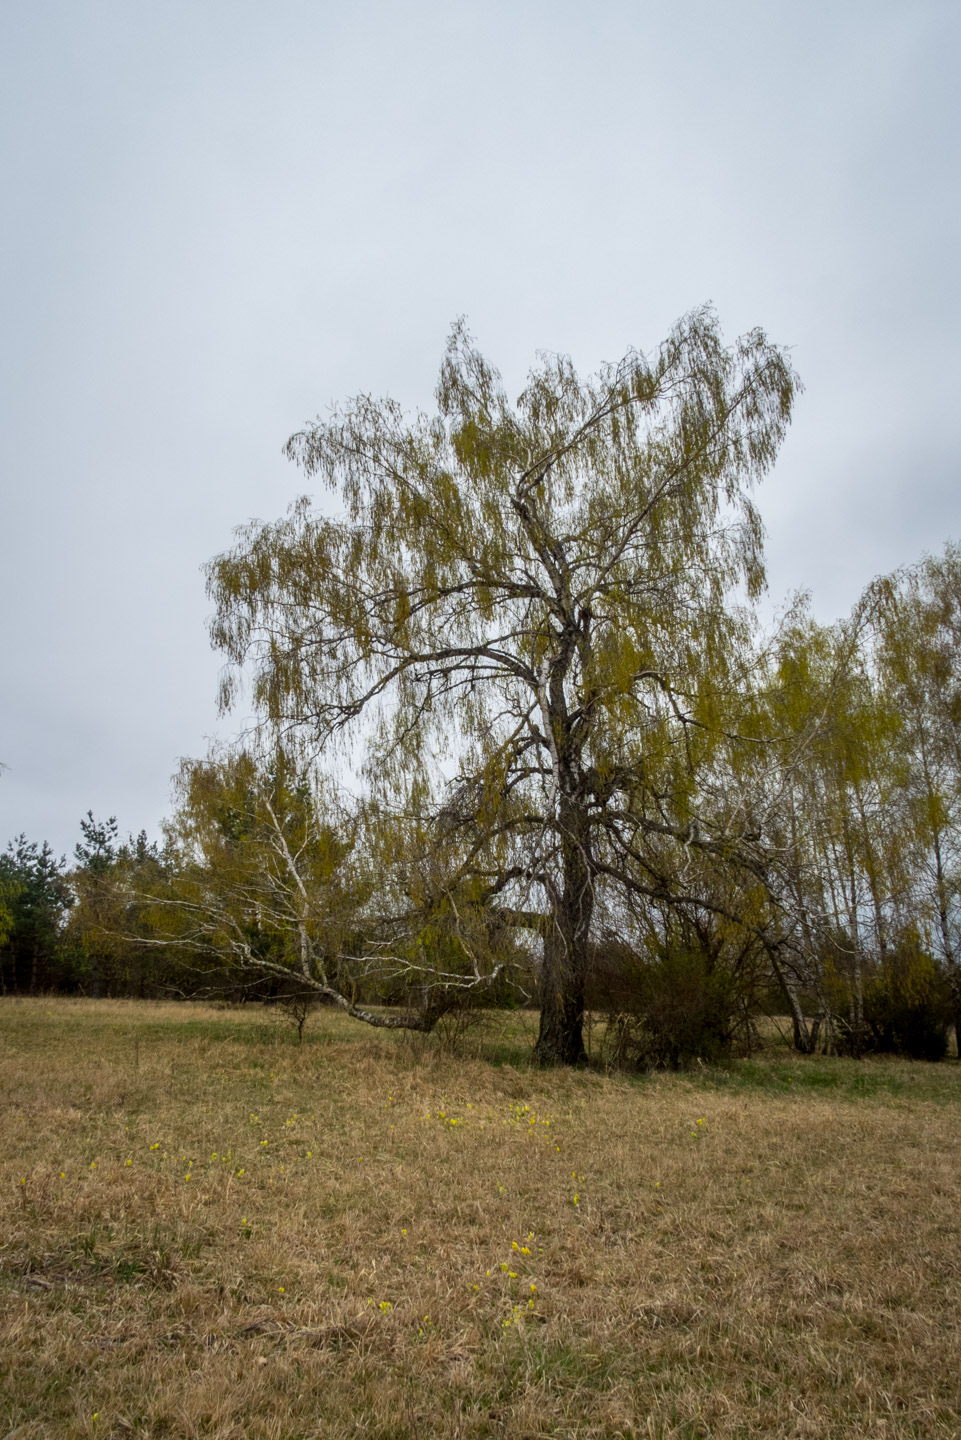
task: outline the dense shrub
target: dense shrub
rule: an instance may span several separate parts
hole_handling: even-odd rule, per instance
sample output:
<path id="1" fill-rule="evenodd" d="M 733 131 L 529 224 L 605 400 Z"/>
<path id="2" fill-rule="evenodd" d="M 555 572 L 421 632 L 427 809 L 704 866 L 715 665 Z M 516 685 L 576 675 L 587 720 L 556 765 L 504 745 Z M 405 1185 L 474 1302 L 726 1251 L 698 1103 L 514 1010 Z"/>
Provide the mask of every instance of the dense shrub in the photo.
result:
<path id="1" fill-rule="evenodd" d="M 649 959 L 622 947 L 608 947 L 597 958 L 589 997 L 607 1014 L 607 1021 L 602 1043 L 602 1057 L 607 1064 L 636 1069 L 679 1069 L 697 1062 L 714 1062 L 731 1053 L 736 1035 L 742 1024 L 735 1019 L 738 1002 L 733 976 L 709 955 L 699 949 L 667 948 Z"/>
<path id="2" fill-rule="evenodd" d="M 930 1061 L 942 1060 L 946 1054 L 951 1020 L 949 997 L 943 974 L 932 958 L 915 945 L 905 944 L 883 960 L 865 989 L 865 1019 L 870 1031 L 874 1050 Z"/>

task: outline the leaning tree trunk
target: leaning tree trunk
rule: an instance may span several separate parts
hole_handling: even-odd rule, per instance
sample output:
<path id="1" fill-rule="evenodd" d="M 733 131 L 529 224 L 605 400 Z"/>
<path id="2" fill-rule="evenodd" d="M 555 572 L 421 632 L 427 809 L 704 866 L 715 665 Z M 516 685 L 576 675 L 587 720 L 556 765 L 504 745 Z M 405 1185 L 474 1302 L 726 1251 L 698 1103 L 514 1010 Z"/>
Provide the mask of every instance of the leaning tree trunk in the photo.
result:
<path id="1" fill-rule="evenodd" d="M 563 890 L 553 893 L 543 947 L 543 961 L 540 989 L 540 1026 L 534 1053 L 535 1062 L 545 1066 L 576 1065 L 586 1058 L 583 1031 L 589 935 L 594 901 L 590 859 L 588 826 L 570 805 L 561 810 Z"/>
<path id="2" fill-rule="evenodd" d="M 789 975 L 781 959 L 778 945 L 765 941 L 765 947 L 768 953 L 774 973 L 789 1008 L 792 1020 L 794 1049 L 801 1053 L 808 1054 L 813 1053 L 814 1045 L 793 980 Z"/>
<path id="3" fill-rule="evenodd" d="M 956 1050 L 961 1061 L 961 966 L 959 962 L 957 948 L 952 944 L 949 920 L 948 891 L 939 830 L 935 829 L 934 845 L 940 933 L 952 1004 Z"/>

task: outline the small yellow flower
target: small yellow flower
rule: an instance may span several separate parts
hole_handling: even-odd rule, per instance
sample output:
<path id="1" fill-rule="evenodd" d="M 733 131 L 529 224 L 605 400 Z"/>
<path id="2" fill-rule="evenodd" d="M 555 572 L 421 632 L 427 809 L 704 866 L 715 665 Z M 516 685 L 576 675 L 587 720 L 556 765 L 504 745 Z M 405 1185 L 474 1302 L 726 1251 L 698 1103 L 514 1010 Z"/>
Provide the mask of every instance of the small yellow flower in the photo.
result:
<path id="1" fill-rule="evenodd" d="M 279 1286 L 278 1289 L 278 1293 L 283 1294 L 285 1293 L 285 1287 L 283 1286 Z"/>

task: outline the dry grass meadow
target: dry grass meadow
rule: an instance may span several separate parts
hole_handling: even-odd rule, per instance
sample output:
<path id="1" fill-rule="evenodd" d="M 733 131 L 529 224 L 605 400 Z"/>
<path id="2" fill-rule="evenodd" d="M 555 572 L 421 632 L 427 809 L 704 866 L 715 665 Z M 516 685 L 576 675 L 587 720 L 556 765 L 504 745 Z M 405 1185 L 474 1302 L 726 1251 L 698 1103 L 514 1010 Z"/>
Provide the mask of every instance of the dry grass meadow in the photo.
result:
<path id="1" fill-rule="evenodd" d="M 271 1012 L 154 1004 L 6 999 L 0 1003 L 0 1437 L 202 1437 L 289 1440 L 311 1437 L 586 1437 L 956 1437 L 961 1434 L 961 1072 L 957 1063 L 803 1060 L 782 1049 L 722 1072 L 640 1078 L 527 1070 L 522 1019 L 512 1035 L 468 1035 L 465 1056 L 434 1039 L 413 1045 L 324 1012 L 310 1020 L 303 1044 Z"/>

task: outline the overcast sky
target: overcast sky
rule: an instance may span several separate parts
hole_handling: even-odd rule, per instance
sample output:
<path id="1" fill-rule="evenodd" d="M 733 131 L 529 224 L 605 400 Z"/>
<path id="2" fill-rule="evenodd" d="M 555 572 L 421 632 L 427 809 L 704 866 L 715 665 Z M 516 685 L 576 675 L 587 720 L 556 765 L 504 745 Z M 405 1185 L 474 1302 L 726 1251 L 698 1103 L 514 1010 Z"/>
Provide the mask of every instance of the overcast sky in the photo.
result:
<path id="1" fill-rule="evenodd" d="M 217 657 L 208 648 L 202 566 L 249 517 L 277 518 L 304 485 L 279 452 L 288 435 L 332 401 L 364 390 L 429 407 L 449 323 L 461 313 L 515 394 L 537 349 L 565 351 L 584 372 L 634 346 L 653 350 L 677 316 L 710 299 L 730 337 L 758 324 L 791 352 L 807 388 L 777 468 L 760 493 L 773 597 L 809 586 L 821 619 L 846 612 L 868 579 L 961 537 L 959 360 L 961 8 L 957 0 L 672 0 L 379 2 L 263 0 L 3 0 L 0 4 L 0 284 L 0 762 L 0 847 L 19 831 L 70 853 L 86 810 L 157 834 L 176 762 L 239 724 L 216 720 Z"/>

